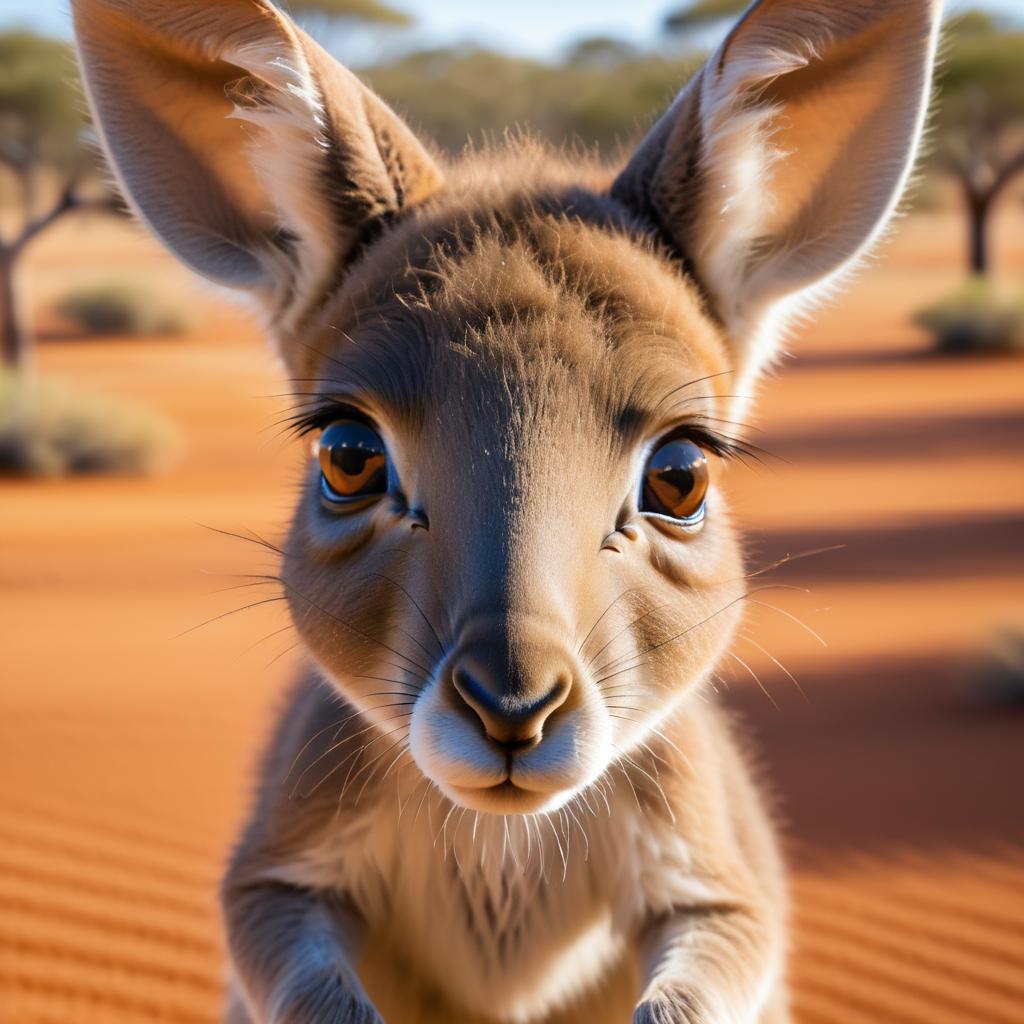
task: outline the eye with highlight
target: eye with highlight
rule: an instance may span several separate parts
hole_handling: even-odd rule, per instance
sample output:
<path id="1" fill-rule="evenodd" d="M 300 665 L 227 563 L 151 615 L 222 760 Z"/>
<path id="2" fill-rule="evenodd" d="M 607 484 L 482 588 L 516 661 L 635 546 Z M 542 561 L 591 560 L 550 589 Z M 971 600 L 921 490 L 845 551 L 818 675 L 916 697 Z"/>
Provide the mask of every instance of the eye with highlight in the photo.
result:
<path id="1" fill-rule="evenodd" d="M 379 434 L 370 426 L 357 420 L 347 419 L 333 422 L 323 430 L 318 443 L 318 458 L 321 471 L 321 492 L 324 499 L 334 509 L 341 511 L 352 511 L 366 507 L 388 491 L 388 460 L 386 447 Z"/>
<path id="2" fill-rule="evenodd" d="M 660 444 L 650 455 L 644 468 L 640 496 L 640 511 L 670 518 L 686 525 L 697 525 L 703 518 L 709 481 L 709 468 L 706 454 L 696 443 L 685 438 L 677 438 Z"/>

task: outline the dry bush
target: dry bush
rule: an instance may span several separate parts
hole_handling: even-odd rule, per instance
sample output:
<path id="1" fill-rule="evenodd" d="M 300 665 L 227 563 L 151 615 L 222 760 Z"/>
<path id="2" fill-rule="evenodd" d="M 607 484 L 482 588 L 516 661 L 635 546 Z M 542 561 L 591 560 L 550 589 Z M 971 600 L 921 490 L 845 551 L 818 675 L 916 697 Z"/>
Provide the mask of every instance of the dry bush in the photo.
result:
<path id="1" fill-rule="evenodd" d="M 960 289 L 915 314 L 915 322 L 931 334 L 939 351 L 951 353 L 995 353 L 1024 352 L 1024 298 L 1008 299 L 1001 297 L 987 280 L 976 278 Z"/>
<path id="2" fill-rule="evenodd" d="M 179 449 L 178 433 L 166 420 L 151 411 L 25 374 L 0 371 L 0 475 L 49 476 L 101 473 L 146 473 L 164 467 Z"/>
<path id="3" fill-rule="evenodd" d="M 68 292 L 56 301 L 54 308 L 56 313 L 89 335 L 147 336 L 160 335 L 178 335 L 186 332 L 194 326 L 193 319 L 180 305 L 174 305 L 164 296 L 138 281 L 128 280 L 113 280 L 80 286 Z"/>

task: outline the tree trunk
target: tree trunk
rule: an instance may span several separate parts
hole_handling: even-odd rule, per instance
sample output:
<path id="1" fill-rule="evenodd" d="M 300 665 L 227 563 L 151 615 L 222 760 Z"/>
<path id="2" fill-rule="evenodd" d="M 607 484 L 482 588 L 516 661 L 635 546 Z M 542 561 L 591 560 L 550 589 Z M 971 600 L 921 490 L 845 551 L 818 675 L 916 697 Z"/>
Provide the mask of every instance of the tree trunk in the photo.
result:
<path id="1" fill-rule="evenodd" d="M 0 252 L 0 356 L 5 367 L 16 370 L 23 369 L 28 361 L 28 350 L 29 340 L 15 286 L 15 268 L 17 255 L 16 251 Z"/>
<path id="2" fill-rule="evenodd" d="M 968 197 L 969 243 L 969 265 L 971 273 L 976 276 L 986 276 L 989 268 L 988 259 L 988 224 L 991 205 L 991 195 L 974 195 Z"/>

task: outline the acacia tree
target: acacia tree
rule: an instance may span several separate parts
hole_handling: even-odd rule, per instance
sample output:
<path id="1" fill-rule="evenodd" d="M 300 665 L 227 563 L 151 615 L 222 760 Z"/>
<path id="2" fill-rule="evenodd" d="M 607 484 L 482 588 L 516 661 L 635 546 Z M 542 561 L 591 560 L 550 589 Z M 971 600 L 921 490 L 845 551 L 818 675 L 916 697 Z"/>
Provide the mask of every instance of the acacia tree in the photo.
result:
<path id="1" fill-rule="evenodd" d="M 311 14 L 322 15 L 335 19 L 350 20 L 354 22 L 400 28 L 412 26 L 414 19 L 405 12 L 376 0 L 281 0 L 280 5 L 295 15 Z"/>
<path id="2" fill-rule="evenodd" d="M 21 368 L 28 359 L 29 337 L 21 312 L 16 277 L 19 261 L 29 244 L 42 232 L 69 212 L 88 207 L 115 208 L 116 202 L 99 187 L 90 145 L 86 144 L 87 123 L 82 115 L 73 57 L 67 44 L 25 32 L 0 33 L 0 175 L 11 185 L 3 191 L 12 198 L 2 207 L 3 229 L 0 233 L 0 357 L 6 366 Z"/>
<path id="3" fill-rule="evenodd" d="M 748 6 L 748 0 L 694 0 L 684 6 L 667 14 L 663 20 L 663 28 L 669 33 L 684 35 L 734 19 Z"/>
<path id="4" fill-rule="evenodd" d="M 974 275 L 986 275 L 989 269 L 988 236 L 990 217 L 997 203 L 1024 168 L 1024 32 L 977 10 L 961 16 L 950 24 L 946 46 L 946 58 L 940 67 L 939 98 L 934 123 L 934 162 L 954 176 L 959 182 L 968 219 L 968 266 Z"/>
<path id="5" fill-rule="evenodd" d="M 27 248 L 41 233 L 70 212 L 87 208 L 122 209 L 120 202 L 104 189 L 78 83 L 75 58 L 70 45 L 28 32 L 0 32 L 0 196 L 4 197 L 0 205 L 0 363 L 18 370 L 27 364 L 32 341 L 23 315 L 18 279 L 19 263 Z M 351 25 L 398 27 L 411 25 L 410 16 L 377 0 L 291 0 L 285 4 L 298 14 L 325 21 L 327 27 Z"/>

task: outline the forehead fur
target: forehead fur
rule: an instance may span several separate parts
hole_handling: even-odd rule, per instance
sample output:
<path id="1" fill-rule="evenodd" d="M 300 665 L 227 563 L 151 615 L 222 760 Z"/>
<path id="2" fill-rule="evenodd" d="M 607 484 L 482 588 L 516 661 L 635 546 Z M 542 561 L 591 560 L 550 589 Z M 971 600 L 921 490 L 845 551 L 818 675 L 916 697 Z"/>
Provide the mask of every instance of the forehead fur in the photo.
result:
<path id="1" fill-rule="evenodd" d="M 415 415 L 428 397 L 464 383 L 510 397 L 515 390 L 582 386 L 618 415 L 656 399 L 688 379 L 724 373 L 729 367 L 723 337 L 704 310 L 700 294 L 678 265 L 650 239 L 648 228 L 607 195 L 607 173 L 597 165 L 568 163 L 535 144 L 523 142 L 507 152 L 470 157 L 450 171 L 446 192 L 377 239 L 324 304 L 305 332 L 310 377 L 324 382 L 326 391 L 344 387 L 371 391 L 392 407 Z M 708 395 L 728 387 L 709 381 Z"/>

